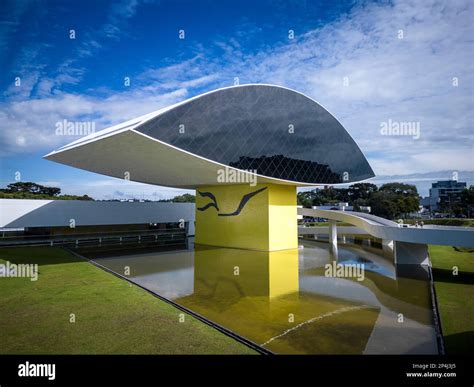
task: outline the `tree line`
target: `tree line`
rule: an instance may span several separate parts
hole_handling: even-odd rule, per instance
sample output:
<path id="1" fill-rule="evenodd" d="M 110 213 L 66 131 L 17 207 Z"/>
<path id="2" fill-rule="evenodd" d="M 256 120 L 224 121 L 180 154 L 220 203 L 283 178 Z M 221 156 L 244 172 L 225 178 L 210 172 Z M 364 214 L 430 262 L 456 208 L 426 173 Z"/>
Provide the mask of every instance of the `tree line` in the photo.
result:
<path id="1" fill-rule="evenodd" d="M 338 188 L 330 187 L 303 192 L 298 193 L 298 204 L 306 207 L 317 206 L 327 204 L 336 204 L 340 202 L 346 202 L 353 206 L 355 211 L 359 211 L 362 206 L 370 206 L 372 214 L 389 219 L 404 217 L 408 214 L 419 210 L 419 196 L 416 186 L 407 184 L 394 182 L 385 184 L 379 187 L 374 184 L 368 183 L 360 183 L 354 184 L 346 188 Z"/>
<path id="2" fill-rule="evenodd" d="M 186 194 L 176 196 L 170 199 L 162 199 L 157 202 L 162 202 L 181 203 L 195 203 L 195 196 L 191 194 Z"/>
<path id="3" fill-rule="evenodd" d="M 6 188 L 0 189 L 0 198 L 7 199 L 38 199 L 61 200 L 95 200 L 87 195 L 78 196 L 76 195 L 61 195 L 61 189 L 57 187 L 50 187 L 32 182 L 18 182 L 14 183 L 8 184 Z"/>

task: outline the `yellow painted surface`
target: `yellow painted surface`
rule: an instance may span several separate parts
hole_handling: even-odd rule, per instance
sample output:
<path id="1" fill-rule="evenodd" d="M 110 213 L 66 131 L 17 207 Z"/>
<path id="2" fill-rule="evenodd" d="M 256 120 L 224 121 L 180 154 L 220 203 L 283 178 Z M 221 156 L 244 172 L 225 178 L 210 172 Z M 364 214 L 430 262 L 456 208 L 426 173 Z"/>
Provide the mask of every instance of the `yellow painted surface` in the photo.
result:
<path id="1" fill-rule="evenodd" d="M 269 191 L 269 242 L 270 250 L 278 250 L 298 247 L 297 231 L 297 194 L 295 186 L 273 185 Z"/>
<path id="2" fill-rule="evenodd" d="M 235 249 L 226 249 L 203 246 L 195 246 L 194 257 L 194 296 L 213 297 L 217 294 L 228 302 L 232 302 L 243 297 L 268 297 L 272 299 L 287 295 L 297 294 L 299 290 L 298 273 L 298 249 L 285 250 L 269 252 Z"/>
<path id="3" fill-rule="evenodd" d="M 295 294 L 299 291 L 298 258 L 298 249 L 290 249 L 286 250 L 268 252 L 269 278 L 269 297 L 274 298 L 285 295 L 291 294 Z"/>
<path id="4" fill-rule="evenodd" d="M 379 309 L 368 307 L 359 302 L 336 298 L 298 290 L 298 275 L 316 280 L 323 275 L 298 271 L 299 249 L 265 252 L 240 249 L 230 249 L 196 245 L 194 252 L 194 289 L 174 300 L 179 304 L 186 307 L 211 320 L 276 353 L 300 354 L 305 353 L 363 353 L 378 316 Z M 356 308 L 342 313 L 338 313 L 343 308 Z M 313 320 L 310 324 L 298 325 Z M 319 316 L 326 317 L 315 320 Z"/>
<path id="5" fill-rule="evenodd" d="M 196 229 L 195 243 L 206 245 L 238 248 L 263 251 L 271 251 L 297 248 L 297 222 L 296 187 L 289 186 L 268 184 L 252 186 L 247 185 L 223 185 L 200 187 L 198 191 L 211 193 L 215 196 L 218 209 L 211 207 L 203 211 L 198 210 L 213 201 L 209 198 L 201 196 L 197 191 L 196 196 Z M 221 216 L 236 211 L 244 195 L 257 191 L 263 188 L 267 188 L 250 198 L 238 215 L 232 216 Z"/>

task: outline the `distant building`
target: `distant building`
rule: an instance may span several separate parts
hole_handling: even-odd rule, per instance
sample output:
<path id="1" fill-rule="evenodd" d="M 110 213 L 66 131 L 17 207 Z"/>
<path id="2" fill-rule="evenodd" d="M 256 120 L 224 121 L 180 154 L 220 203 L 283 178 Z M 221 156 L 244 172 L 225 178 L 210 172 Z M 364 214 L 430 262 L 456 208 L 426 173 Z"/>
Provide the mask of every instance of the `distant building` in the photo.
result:
<path id="1" fill-rule="evenodd" d="M 426 209 L 429 209 L 430 207 L 430 196 L 425 197 L 421 198 L 420 199 L 420 206 L 421 206 Z"/>
<path id="2" fill-rule="evenodd" d="M 429 201 L 427 204 L 427 201 L 422 199 L 422 203 L 425 207 L 428 203 L 428 208 L 432 211 L 437 211 L 449 209 L 453 208 L 460 200 L 460 194 L 467 186 L 466 182 L 460 182 L 453 180 L 448 180 L 444 181 L 439 181 L 435 183 L 432 183 L 432 187 L 430 189 Z"/>

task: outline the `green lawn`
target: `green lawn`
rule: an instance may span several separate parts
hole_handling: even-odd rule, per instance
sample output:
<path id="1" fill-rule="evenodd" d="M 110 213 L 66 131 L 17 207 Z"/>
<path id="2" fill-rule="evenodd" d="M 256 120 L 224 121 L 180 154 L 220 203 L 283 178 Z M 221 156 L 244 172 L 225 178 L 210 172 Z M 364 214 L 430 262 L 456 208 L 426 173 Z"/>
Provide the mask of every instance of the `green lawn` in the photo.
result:
<path id="1" fill-rule="evenodd" d="M 181 311 L 151 295 L 143 290 L 57 248 L 42 247 L 38 248 L 0 248 L 0 264 L 7 260 L 13 263 L 37 263 L 39 267 L 39 279 L 35 282 L 27 278 L 0 278 L 0 354 L 199 354 L 248 354 L 254 351 L 187 314 L 183 322 L 179 322 Z M 71 314 L 75 314 L 75 323 L 70 322 Z"/>
<path id="2" fill-rule="evenodd" d="M 435 286 L 441 317 L 443 332 L 445 338 L 446 350 L 448 354 L 457 353 L 472 353 L 474 349 L 474 252 L 470 251 L 456 251 L 453 247 L 447 246 L 429 246 L 430 257 L 433 265 L 433 273 L 435 281 Z M 459 272 L 457 276 L 453 275 L 453 269 L 454 265 L 458 267 Z"/>

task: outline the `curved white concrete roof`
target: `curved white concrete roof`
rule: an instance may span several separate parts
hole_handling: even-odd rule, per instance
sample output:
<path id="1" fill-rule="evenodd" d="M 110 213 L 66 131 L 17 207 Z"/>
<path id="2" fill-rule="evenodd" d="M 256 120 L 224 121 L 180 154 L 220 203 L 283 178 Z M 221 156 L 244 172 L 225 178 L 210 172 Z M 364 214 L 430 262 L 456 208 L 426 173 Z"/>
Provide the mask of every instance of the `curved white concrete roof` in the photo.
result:
<path id="1" fill-rule="evenodd" d="M 249 174 L 246 169 L 255 169 L 258 182 L 302 186 L 311 186 L 323 184 L 351 183 L 373 177 L 373 173 L 364 156 L 351 137 L 334 117 L 315 101 L 293 90 L 273 85 L 242 85 L 215 90 L 97 132 L 70 143 L 46 155 L 46 159 L 94 172 L 120 178 L 128 176 L 134 181 L 173 187 L 188 188 L 217 184 L 218 171 L 228 167 L 244 176 Z M 278 114 L 283 114 L 286 119 L 297 122 L 298 136 L 281 138 L 281 128 L 286 128 L 286 120 L 282 127 L 276 128 L 281 120 Z M 186 120 L 194 137 L 176 137 L 177 123 Z M 340 176 L 348 170 L 349 180 L 339 181 Z M 244 167 L 259 163 L 259 168 Z M 255 130 L 251 137 L 247 130 Z M 299 173 L 306 168 L 310 173 Z M 257 150 L 256 142 L 262 143 Z"/>

